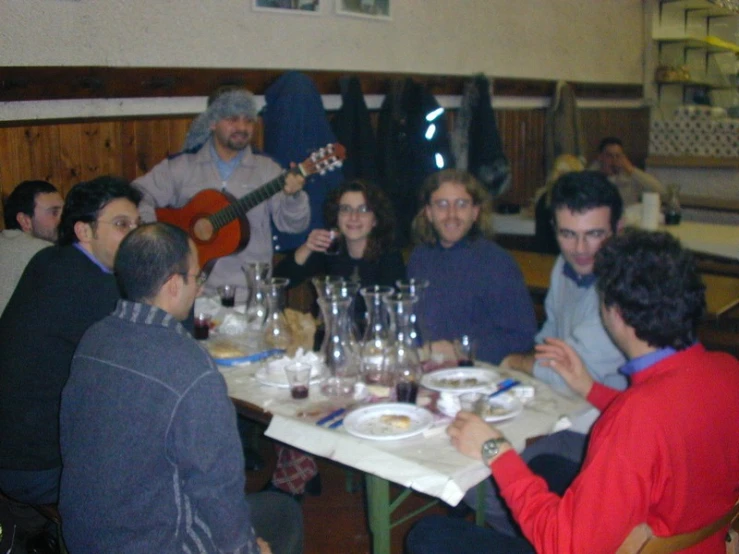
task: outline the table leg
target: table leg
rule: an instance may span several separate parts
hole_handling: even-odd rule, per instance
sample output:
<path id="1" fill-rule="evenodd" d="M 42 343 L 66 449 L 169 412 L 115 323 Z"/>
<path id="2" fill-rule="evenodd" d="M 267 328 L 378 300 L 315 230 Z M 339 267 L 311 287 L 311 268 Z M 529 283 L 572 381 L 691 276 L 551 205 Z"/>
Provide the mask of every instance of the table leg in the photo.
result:
<path id="1" fill-rule="evenodd" d="M 367 496 L 369 523 L 370 529 L 372 536 L 372 554 L 390 554 L 390 504 L 389 481 L 370 474 L 365 474 Z"/>

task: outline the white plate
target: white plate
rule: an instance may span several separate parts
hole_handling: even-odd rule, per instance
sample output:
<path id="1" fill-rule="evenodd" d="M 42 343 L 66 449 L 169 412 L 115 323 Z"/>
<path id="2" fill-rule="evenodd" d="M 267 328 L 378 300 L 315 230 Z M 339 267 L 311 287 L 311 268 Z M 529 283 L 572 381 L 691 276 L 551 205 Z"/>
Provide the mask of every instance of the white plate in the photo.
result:
<path id="1" fill-rule="evenodd" d="M 422 433 L 432 425 L 434 419 L 432 413 L 425 409 L 408 403 L 383 403 L 372 405 L 352 411 L 344 420 L 344 426 L 349 433 L 360 438 L 376 440 L 394 440 L 408 438 Z M 383 420 L 383 416 L 404 416 L 409 418 L 409 426 L 405 428 L 399 428 Z"/>
<path id="2" fill-rule="evenodd" d="M 262 384 L 279 388 L 289 388 L 289 385 L 286 374 L 282 371 L 270 371 L 267 366 L 262 366 L 256 371 L 255 376 L 256 380 Z M 324 377 L 319 373 L 311 377 L 310 384 L 312 385 L 320 383 Z"/>
<path id="3" fill-rule="evenodd" d="M 486 389 L 494 389 L 495 383 L 501 376 L 493 370 L 469 367 L 454 368 L 434 371 L 426 374 L 422 377 L 421 384 L 426 388 L 442 392 L 451 392 L 457 394 L 478 391 Z"/>
<path id="4" fill-rule="evenodd" d="M 523 410 L 523 402 L 512 393 L 502 393 L 488 400 L 491 412 L 484 415 L 484 419 L 488 422 L 499 422 L 514 418 L 520 414 Z M 437 403 L 437 409 L 443 414 L 449 417 L 455 417 L 460 408 L 459 399 L 455 397 L 449 396 L 439 400 Z"/>

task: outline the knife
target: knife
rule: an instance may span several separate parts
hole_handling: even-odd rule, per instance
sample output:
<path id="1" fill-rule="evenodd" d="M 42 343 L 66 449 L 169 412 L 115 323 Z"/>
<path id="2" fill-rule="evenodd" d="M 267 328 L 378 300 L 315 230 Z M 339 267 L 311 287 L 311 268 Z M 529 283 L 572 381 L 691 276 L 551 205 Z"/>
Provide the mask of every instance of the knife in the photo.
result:
<path id="1" fill-rule="evenodd" d="M 507 379 L 497 384 L 497 390 L 488 395 L 488 399 L 492 398 L 520 384 L 520 381 L 513 379 Z"/>
<path id="2" fill-rule="evenodd" d="M 340 416 L 345 412 L 346 412 L 346 408 L 340 408 L 331 412 L 324 417 L 316 421 L 316 425 L 320 426 Z M 334 427 L 329 426 L 330 429 Z"/>
<path id="3" fill-rule="evenodd" d="M 273 356 L 280 355 L 285 353 L 285 349 L 272 349 L 245 356 L 232 358 L 215 359 L 217 365 L 230 366 L 253 362 L 260 361 Z"/>

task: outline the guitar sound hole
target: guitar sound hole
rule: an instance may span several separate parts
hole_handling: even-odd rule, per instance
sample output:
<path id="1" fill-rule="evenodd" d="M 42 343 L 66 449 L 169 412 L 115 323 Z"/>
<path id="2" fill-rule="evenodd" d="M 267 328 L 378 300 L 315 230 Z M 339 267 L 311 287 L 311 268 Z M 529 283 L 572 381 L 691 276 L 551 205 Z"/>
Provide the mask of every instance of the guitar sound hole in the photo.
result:
<path id="1" fill-rule="evenodd" d="M 192 235 L 198 240 L 203 242 L 207 242 L 213 239 L 214 233 L 214 229 L 212 224 L 207 218 L 203 218 L 196 221 L 192 229 Z"/>

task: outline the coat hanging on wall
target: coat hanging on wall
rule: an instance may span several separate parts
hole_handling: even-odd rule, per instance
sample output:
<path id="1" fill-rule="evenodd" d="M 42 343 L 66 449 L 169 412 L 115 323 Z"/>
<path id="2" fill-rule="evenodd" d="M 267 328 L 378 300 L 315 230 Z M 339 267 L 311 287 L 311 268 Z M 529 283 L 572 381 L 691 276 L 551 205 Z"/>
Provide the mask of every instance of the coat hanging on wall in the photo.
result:
<path id="1" fill-rule="evenodd" d="M 546 114 L 545 133 L 545 162 L 547 175 L 551 170 L 557 157 L 563 154 L 571 154 L 586 164 L 585 140 L 573 85 L 560 80 L 555 87 L 555 92 Z"/>
<path id="2" fill-rule="evenodd" d="M 411 223 L 419 208 L 418 195 L 421 185 L 427 176 L 441 169 L 454 167 L 447 129 L 447 121 L 443 110 L 434 97 L 424 86 L 410 79 L 392 82 L 381 107 L 378 122 L 378 159 L 379 183 L 391 199 L 397 219 L 396 245 L 401 248 L 408 245 L 411 239 Z"/>
<path id="3" fill-rule="evenodd" d="M 266 105 L 262 113 L 264 125 L 264 151 L 273 157 L 284 167 L 288 167 L 291 162 L 299 163 L 311 152 L 328 144 L 336 142 L 336 138 L 329 124 L 320 94 L 312 80 L 300 72 L 290 71 L 279 77 L 265 92 Z M 304 188 L 309 195 L 311 210 L 311 218 L 309 226 L 304 232 L 295 234 L 284 233 L 273 227 L 273 246 L 276 251 L 293 250 L 305 242 L 308 234 L 313 228 L 323 228 L 323 204 L 328 192 L 337 187 L 343 180 L 342 170 L 336 170 L 320 175 L 310 176 Z"/>
<path id="4" fill-rule="evenodd" d="M 454 152 L 458 169 L 465 169 L 477 177 L 494 198 L 509 190 L 511 183 L 510 166 L 504 152 L 498 129 L 490 92 L 490 83 L 485 76 L 479 75 L 465 83 L 462 101 L 453 133 Z"/>
<path id="5" fill-rule="evenodd" d="M 342 106 L 334 115 L 331 121 L 331 126 L 339 142 L 345 147 L 347 156 L 342 168 L 345 180 L 363 178 L 377 183 L 377 147 L 375 135 L 371 122 L 369 111 L 366 105 L 360 82 L 357 77 L 342 77 L 339 81 L 342 98 Z"/>

